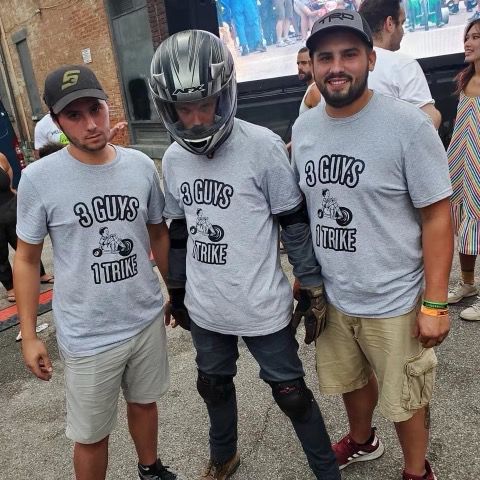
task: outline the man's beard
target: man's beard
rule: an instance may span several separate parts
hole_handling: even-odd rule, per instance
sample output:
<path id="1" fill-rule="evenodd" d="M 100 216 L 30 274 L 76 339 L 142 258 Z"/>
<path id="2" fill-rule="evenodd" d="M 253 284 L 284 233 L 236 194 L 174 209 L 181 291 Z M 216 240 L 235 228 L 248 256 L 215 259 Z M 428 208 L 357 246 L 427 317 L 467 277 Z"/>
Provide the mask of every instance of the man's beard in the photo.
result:
<path id="1" fill-rule="evenodd" d="M 355 83 L 352 83 L 352 77 L 346 74 L 340 75 L 328 75 L 325 79 L 323 84 L 317 84 L 318 87 L 326 103 L 330 106 L 336 108 L 341 108 L 351 104 L 361 97 L 367 88 L 369 70 L 367 69 L 365 75 Z M 328 91 L 327 82 L 332 78 L 344 78 L 351 82 L 349 87 L 346 93 L 338 92 L 331 93 Z"/>
<path id="2" fill-rule="evenodd" d="M 312 79 L 312 73 L 310 72 L 302 72 L 298 75 L 300 79 L 300 80 L 308 84 Z"/>
<path id="3" fill-rule="evenodd" d="M 108 143 L 108 141 L 106 140 L 100 144 L 94 146 L 90 146 L 84 143 L 81 143 L 78 139 L 74 137 L 72 138 L 67 136 L 69 143 L 73 145 L 80 150 L 91 153 L 103 150 Z"/>

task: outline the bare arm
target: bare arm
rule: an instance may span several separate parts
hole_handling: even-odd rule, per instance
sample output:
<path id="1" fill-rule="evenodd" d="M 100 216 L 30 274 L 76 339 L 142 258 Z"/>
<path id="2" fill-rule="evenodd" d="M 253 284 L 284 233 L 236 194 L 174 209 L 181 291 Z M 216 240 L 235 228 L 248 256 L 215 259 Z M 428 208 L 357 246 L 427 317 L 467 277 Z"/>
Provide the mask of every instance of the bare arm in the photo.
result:
<path id="1" fill-rule="evenodd" d="M 147 227 L 150 239 L 150 246 L 157 266 L 165 283 L 167 282 L 168 264 L 168 256 L 170 245 L 168 230 L 166 223 L 162 222 L 161 224 L 148 224 Z"/>
<path id="2" fill-rule="evenodd" d="M 39 270 L 40 260 L 43 244 L 30 244 L 18 239 L 16 253 L 14 261 L 14 280 L 15 292 L 20 321 L 22 336 L 22 350 L 26 366 L 30 369 L 32 373 L 42 380 L 49 380 L 52 375 L 52 368 L 45 344 L 41 340 L 37 338 L 36 331 L 37 312 L 39 292 Z"/>
<path id="3" fill-rule="evenodd" d="M 421 209 L 422 229 L 422 241 L 425 277 L 425 286 L 424 299 L 433 302 L 446 302 L 448 294 L 448 285 L 453 253 L 453 233 L 450 210 L 450 202 L 448 198 Z M 434 346 L 442 341 L 448 334 L 450 327 L 450 321 L 448 316 L 442 317 L 433 317 L 420 313 L 417 320 L 417 335 L 420 341 L 425 348 Z"/>
<path id="4" fill-rule="evenodd" d="M 10 179 L 10 187 L 12 182 L 13 176 L 13 171 L 8 160 L 4 154 L 0 153 L 0 168 L 2 168 L 8 175 Z"/>
<path id="5" fill-rule="evenodd" d="M 436 109 L 434 105 L 430 103 L 425 105 L 421 108 L 423 112 L 430 116 L 431 119 L 436 130 L 438 130 L 441 124 L 442 118 L 441 113 Z"/>
<path id="6" fill-rule="evenodd" d="M 320 103 L 321 99 L 321 94 L 317 86 L 313 85 L 309 90 L 307 94 L 307 96 L 305 100 L 305 104 L 310 108 L 312 108 L 316 106 Z"/>

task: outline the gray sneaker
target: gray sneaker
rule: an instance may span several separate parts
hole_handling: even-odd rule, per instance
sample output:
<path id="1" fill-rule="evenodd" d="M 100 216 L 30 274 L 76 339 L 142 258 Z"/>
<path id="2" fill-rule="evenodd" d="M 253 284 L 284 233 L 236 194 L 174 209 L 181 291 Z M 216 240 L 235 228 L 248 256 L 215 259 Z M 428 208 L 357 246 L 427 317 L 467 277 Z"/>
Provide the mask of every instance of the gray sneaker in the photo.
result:
<path id="1" fill-rule="evenodd" d="M 468 321 L 480 321 L 480 297 L 478 297 L 478 300 L 473 304 L 469 307 L 461 311 L 460 315 L 460 319 L 461 318 Z"/>
<path id="2" fill-rule="evenodd" d="M 461 282 L 448 291 L 448 303 L 453 304 L 458 302 L 464 298 L 477 295 L 479 294 L 477 287 L 474 285 L 466 284 Z"/>

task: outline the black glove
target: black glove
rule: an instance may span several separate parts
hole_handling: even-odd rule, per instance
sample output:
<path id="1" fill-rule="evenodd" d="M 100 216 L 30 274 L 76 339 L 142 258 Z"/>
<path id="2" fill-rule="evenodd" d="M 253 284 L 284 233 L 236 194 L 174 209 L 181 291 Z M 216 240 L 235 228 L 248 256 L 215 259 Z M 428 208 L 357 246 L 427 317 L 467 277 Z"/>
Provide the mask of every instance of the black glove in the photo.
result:
<path id="1" fill-rule="evenodd" d="M 304 319 L 305 331 L 305 343 L 309 344 L 316 340 L 326 326 L 326 303 L 323 290 L 323 285 L 313 287 L 301 287 L 299 290 L 299 300 L 292 317 L 291 323 L 292 329 L 296 330 L 302 318 Z"/>
<path id="2" fill-rule="evenodd" d="M 170 299 L 166 306 L 165 315 L 165 323 L 168 325 L 170 322 L 171 315 L 175 320 L 176 324 L 185 329 L 190 331 L 190 323 L 191 321 L 187 310 L 184 303 L 185 293 L 185 287 L 182 288 L 171 288 L 167 291 L 169 291 Z"/>

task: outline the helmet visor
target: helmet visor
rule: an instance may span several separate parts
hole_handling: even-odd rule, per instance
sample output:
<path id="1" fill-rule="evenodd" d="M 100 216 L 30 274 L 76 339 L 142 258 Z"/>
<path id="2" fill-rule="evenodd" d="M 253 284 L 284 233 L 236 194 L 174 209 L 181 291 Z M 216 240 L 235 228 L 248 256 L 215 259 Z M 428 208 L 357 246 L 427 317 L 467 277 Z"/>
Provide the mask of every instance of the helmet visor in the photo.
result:
<path id="1" fill-rule="evenodd" d="M 227 122 L 236 108 L 236 90 L 231 88 L 226 85 L 220 92 L 200 100 L 185 102 L 171 102 L 163 100 L 159 101 L 160 112 L 167 128 L 174 138 L 178 137 L 193 144 L 198 143 L 199 147 L 202 142 L 208 142 L 208 139 L 221 129 Z"/>

